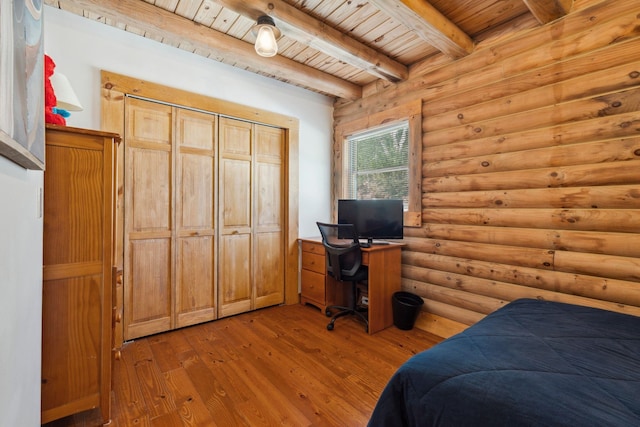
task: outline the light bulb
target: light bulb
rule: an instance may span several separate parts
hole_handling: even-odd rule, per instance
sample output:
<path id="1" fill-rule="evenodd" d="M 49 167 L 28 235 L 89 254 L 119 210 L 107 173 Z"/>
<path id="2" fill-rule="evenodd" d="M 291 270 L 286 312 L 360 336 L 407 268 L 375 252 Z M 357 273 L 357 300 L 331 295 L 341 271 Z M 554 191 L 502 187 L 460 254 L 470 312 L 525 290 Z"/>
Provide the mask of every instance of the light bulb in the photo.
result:
<path id="1" fill-rule="evenodd" d="M 263 25 L 259 28 L 258 32 L 255 45 L 255 49 L 258 55 L 265 57 L 271 57 L 277 54 L 278 48 L 276 40 L 271 26 L 267 25 Z"/>

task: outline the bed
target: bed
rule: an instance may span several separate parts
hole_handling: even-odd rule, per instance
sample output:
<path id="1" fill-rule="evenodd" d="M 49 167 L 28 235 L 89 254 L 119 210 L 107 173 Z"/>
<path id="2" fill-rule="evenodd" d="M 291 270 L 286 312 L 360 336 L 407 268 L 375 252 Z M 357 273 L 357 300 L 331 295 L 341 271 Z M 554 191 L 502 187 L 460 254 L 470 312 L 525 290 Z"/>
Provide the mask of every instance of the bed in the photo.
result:
<path id="1" fill-rule="evenodd" d="M 368 426 L 582 426 L 640 426 L 640 317 L 574 305 L 529 299 L 520 299 L 507 304 L 464 331 L 413 357 L 400 367 L 388 382 L 375 407 Z"/>

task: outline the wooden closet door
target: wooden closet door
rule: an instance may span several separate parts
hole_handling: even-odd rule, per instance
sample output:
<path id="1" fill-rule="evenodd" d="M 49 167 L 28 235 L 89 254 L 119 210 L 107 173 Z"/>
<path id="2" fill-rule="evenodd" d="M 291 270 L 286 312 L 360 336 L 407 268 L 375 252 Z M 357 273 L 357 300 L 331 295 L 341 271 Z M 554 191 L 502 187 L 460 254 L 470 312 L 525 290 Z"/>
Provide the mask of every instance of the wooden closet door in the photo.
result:
<path id="1" fill-rule="evenodd" d="M 284 303 L 284 263 L 283 198 L 284 130 L 277 128 L 255 125 L 255 179 L 254 216 L 254 239 L 255 243 L 254 258 L 255 271 L 254 278 L 255 301 L 254 308 L 259 308 Z"/>
<path id="2" fill-rule="evenodd" d="M 173 249 L 172 240 L 174 199 L 173 195 L 172 110 L 170 106 L 126 97 L 125 198 L 124 252 L 125 260 L 124 283 L 124 336 L 127 340 L 172 329 L 172 299 Z"/>
<path id="3" fill-rule="evenodd" d="M 176 181 L 176 287 L 175 297 L 176 327 L 182 327 L 216 319 L 215 252 L 215 168 L 216 116 L 209 114 L 176 108 L 176 146 L 177 150 Z"/>
<path id="4" fill-rule="evenodd" d="M 218 280 L 219 288 L 219 317 L 222 317 L 248 311 L 252 308 L 252 216 L 252 143 L 253 139 L 251 123 L 222 117 L 220 121 L 219 144 L 219 194 L 220 229 L 219 274 Z"/>

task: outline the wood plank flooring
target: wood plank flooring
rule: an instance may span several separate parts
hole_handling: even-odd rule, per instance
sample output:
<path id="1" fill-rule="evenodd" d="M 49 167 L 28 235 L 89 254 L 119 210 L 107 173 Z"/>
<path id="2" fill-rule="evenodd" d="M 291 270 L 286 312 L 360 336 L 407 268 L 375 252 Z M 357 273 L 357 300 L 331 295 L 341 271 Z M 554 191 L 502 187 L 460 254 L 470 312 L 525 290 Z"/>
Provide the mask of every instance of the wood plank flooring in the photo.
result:
<path id="1" fill-rule="evenodd" d="M 312 306 L 292 305 L 268 308 L 133 341 L 124 346 L 121 360 L 114 362 L 112 402 L 113 406 L 111 426 L 161 427 L 200 426 L 365 426 L 380 393 L 395 370 L 411 356 L 438 343 L 441 338 L 419 329 L 404 331 L 391 327 L 371 336 L 365 333 L 362 325 L 352 318 L 342 318 L 337 321 L 334 331 L 326 331 L 327 318 Z M 99 425 L 98 411 L 94 410 L 49 423 L 46 427 L 74 427 Z"/>

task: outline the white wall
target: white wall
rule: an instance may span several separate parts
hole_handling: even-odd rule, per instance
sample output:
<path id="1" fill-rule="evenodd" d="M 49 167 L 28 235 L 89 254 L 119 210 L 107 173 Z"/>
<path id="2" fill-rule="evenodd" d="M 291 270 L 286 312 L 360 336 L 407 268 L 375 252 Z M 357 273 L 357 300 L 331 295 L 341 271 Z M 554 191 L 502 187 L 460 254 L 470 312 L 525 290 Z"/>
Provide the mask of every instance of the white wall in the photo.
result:
<path id="1" fill-rule="evenodd" d="M 66 120 L 69 126 L 100 129 L 100 69 L 153 82 L 298 118 L 300 122 L 300 153 L 299 236 L 318 235 L 315 220 L 328 220 L 330 216 L 330 158 L 332 134 L 333 99 L 300 88 L 236 68 L 96 22 L 47 6 L 45 10 L 45 51 L 57 64 L 56 70 L 61 72 L 69 78 L 84 108 L 83 112 L 75 112 Z"/>
<path id="2" fill-rule="evenodd" d="M 0 156 L 0 291 L 3 295 L 0 299 L 0 426 L 36 426 L 40 424 L 40 405 L 42 278 L 42 235 L 43 223 L 40 213 L 39 197 L 43 184 L 43 173 L 39 171 L 28 171 L 5 158 Z"/>

